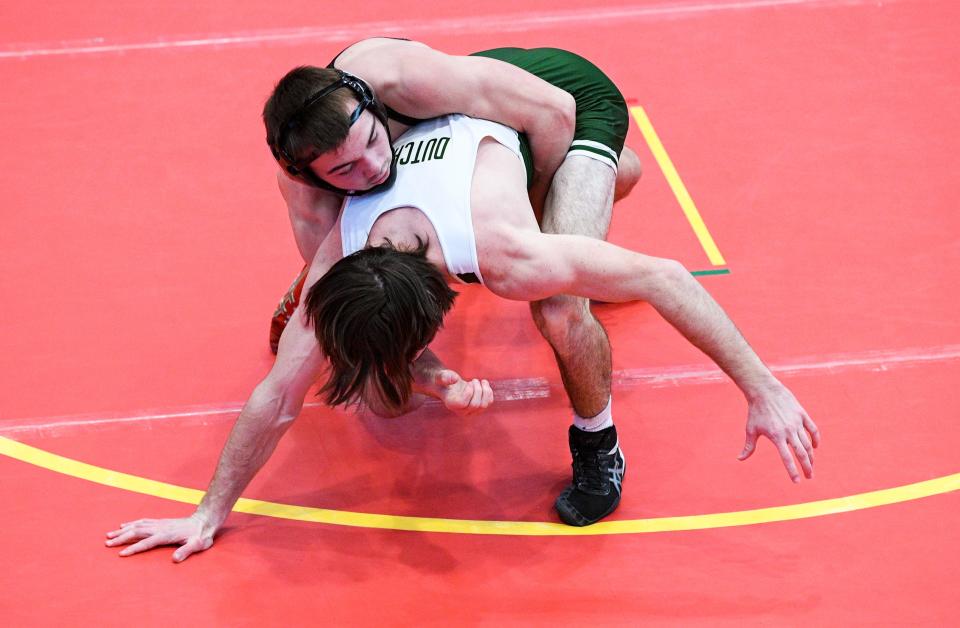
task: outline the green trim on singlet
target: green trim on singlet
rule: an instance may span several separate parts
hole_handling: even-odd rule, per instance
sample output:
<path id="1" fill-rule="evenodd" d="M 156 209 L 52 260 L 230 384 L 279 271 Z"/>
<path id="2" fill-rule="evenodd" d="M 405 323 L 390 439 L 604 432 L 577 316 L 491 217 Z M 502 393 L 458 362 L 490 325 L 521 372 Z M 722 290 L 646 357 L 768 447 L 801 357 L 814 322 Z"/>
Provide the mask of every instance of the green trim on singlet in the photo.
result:
<path id="1" fill-rule="evenodd" d="M 607 150 L 584 145 L 577 145 L 575 146 L 571 146 L 570 151 L 576 150 L 577 151 L 586 151 L 600 156 L 608 160 L 612 160 L 615 165 L 618 165 L 618 158 L 612 154 Z"/>

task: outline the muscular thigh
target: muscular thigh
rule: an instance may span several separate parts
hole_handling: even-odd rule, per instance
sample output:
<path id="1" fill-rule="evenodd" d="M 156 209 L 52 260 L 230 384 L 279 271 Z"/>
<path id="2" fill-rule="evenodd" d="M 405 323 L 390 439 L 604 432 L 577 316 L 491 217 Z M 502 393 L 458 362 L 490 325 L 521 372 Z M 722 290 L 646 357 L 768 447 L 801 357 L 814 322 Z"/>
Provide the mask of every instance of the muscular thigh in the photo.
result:
<path id="1" fill-rule="evenodd" d="M 541 230 L 546 233 L 576 234 L 601 239 L 606 239 L 612 213 L 616 173 L 609 165 L 592 158 L 573 154 L 567 156 L 555 175 L 547 198 L 541 223 Z"/>

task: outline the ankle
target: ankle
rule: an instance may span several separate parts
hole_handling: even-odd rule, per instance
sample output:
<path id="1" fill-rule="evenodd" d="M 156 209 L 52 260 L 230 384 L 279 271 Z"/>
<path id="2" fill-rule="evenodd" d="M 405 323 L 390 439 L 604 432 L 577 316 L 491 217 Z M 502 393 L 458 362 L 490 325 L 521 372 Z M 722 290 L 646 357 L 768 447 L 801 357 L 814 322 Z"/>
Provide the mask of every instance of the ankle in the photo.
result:
<path id="1" fill-rule="evenodd" d="M 612 412 L 612 395 L 603 410 L 595 416 L 587 418 L 582 417 L 575 413 L 573 417 L 573 423 L 579 430 L 590 432 L 597 432 L 607 428 L 613 425 Z"/>

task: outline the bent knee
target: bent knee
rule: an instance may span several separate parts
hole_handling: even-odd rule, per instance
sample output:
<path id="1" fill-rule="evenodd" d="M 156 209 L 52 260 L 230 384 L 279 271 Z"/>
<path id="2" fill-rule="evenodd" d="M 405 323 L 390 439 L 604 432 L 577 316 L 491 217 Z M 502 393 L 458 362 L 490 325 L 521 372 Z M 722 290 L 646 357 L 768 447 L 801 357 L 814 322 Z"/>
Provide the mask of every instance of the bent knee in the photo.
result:
<path id="1" fill-rule="evenodd" d="M 566 295 L 559 295 L 543 300 L 531 302 L 530 307 L 534 322 L 543 335 L 550 337 L 562 335 L 570 328 L 579 325 L 592 318 L 589 306 L 589 300 L 583 298 Z"/>
<path id="2" fill-rule="evenodd" d="M 627 196 L 638 182 L 642 175 L 642 165 L 637 154 L 627 147 L 624 147 L 619 160 L 617 176 L 615 188 L 615 202 Z"/>

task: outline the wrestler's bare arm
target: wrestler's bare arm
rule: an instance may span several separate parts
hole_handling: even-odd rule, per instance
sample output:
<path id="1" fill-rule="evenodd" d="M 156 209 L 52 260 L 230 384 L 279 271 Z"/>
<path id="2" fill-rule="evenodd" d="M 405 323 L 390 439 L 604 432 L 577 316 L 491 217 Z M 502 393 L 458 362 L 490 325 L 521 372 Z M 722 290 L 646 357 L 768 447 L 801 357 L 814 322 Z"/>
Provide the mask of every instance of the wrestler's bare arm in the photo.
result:
<path id="1" fill-rule="evenodd" d="M 279 440 L 300 412 L 306 392 L 322 371 L 323 359 L 312 331 L 305 322 L 299 307 L 281 337 L 276 361 L 269 374 L 254 390 L 241 412 L 222 451 L 215 473 L 206 493 L 194 514 L 184 519 L 143 519 L 124 524 L 118 529 L 107 533 L 109 547 L 134 543 L 120 552 L 121 556 L 131 555 L 161 545 L 177 544 L 182 546 L 173 553 L 173 561 L 180 562 L 195 552 L 206 550 L 212 545 L 215 533 L 223 523 L 242 492 L 273 452 Z M 320 247 L 308 273 L 306 286 L 312 286 L 341 256 L 339 232 L 333 231 Z"/>
<path id="2" fill-rule="evenodd" d="M 679 262 L 640 254 L 600 240 L 574 235 L 558 235 L 527 232 L 520 235 L 511 248 L 512 262 L 502 261 L 499 265 L 510 270 L 497 274 L 485 268 L 484 275 L 490 290 L 507 298 L 532 301 L 558 294 L 571 294 L 605 302 L 646 301 L 695 345 L 716 361 L 748 395 L 771 382 L 773 376 L 752 350 L 722 309 Z"/>
<path id="3" fill-rule="evenodd" d="M 298 250 L 307 265 L 313 260 L 321 244 L 336 222 L 343 200 L 342 196 L 330 191 L 317 188 L 295 181 L 279 170 L 276 175 L 279 189 L 288 209 L 288 213 Z"/>
<path id="4" fill-rule="evenodd" d="M 758 435 L 767 436 L 776 445 L 791 479 L 801 480 L 791 452 L 795 455 L 806 477 L 812 477 L 813 450 L 819 443 L 819 429 L 789 391 L 774 376 L 749 345 L 722 308 L 679 262 L 643 255 L 602 241 L 580 236 L 543 234 L 532 231 L 520 231 L 502 245 L 502 255 L 492 266 L 509 270 L 498 272 L 488 267 L 483 270 L 488 288 L 504 297 L 521 300 L 536 300 L 557 294 L 572 294 L 606 302 L 647 301 L 671 324 L 729 375 L 743 392 L 750 405 L 747 428 L 747 441 L 740 457 L 745 460 L 753 452 Z"/>
<path id="5" fill-rule="evenodd" d="M 382 400 L 381 396 L 372 386 L 365 389 L 363 395 L 364 404 L 375 414 L 382 417 L 391 418 L 403 415 L 419 408 L 429 398 L 435 398 L 441 401 L 447 409 L 461 416 L 470 416 L 482 412 L 494 402 L 493 391 L 488 380 L 475 378 L 470 380 L 464 379 L 455 371 L 446 367 L 428 347 L 421 354 L 411 367 L 414 378 L 412 394 L 404 408 L 392 408 Z"/>
<path id="6" fill-rule="evenodd" d="M 419 118 L 426 118 L 452 113 L 461 113 L 498 122 L 525 133 L 530 141 L 534 167 L 534 186 L 545 194 L 554 173 L 564 159 L 573 137 L 577 105 L 570 94 L 519 68 L 498 60 L 480 57 L 446 55 L 417 42 L 376 39 L 356 44 L 337 60 L 337 66 L 360 76 L 371 82 L 384 102 L 402 114 Z M 531 191 L 531 196 L 538 196 L 536 189 Z"/>
<path id="7" fill-rule="evenodd" d="M 276 360 L 269 374 L 255 389 L 238 417 L 221 454 L 214 476 L 199 506 L 191 516 L 183 519 L 143 519 L 121 524 L 120 528 L 107 533 L 107 546 L 131 545 L 120 552 L 120 556 L 128 556 L 161 545 L 181 545 L 173 554 L 174 562 L 181 562 L 193 553 L 205 550 L 212 546 L 214 537 L 245 488 L 270 457 L 280 439 L 301 411 L 306 393 L 322 372 L 324 361 L 312 329 L 305 320 L 301 302 L 281 336 Z M 415 370 L 417 397 L 415 405 L 421 404 L 425 395 L 437 397 L 450 409 L 460 414 L 472 414 L 488 407 L 494 398 L 487 380 L 462 380 L 456 372 L 446 369 L 428 349 L 420 357 Z M 305 285 L 307 291 L 343 255 L 338 221 L 321 245 L 312 263 Z"/>

